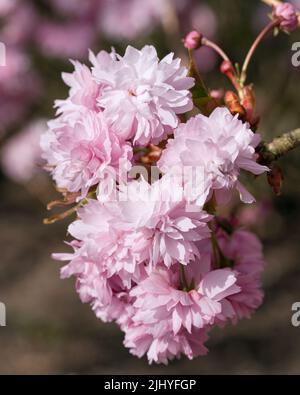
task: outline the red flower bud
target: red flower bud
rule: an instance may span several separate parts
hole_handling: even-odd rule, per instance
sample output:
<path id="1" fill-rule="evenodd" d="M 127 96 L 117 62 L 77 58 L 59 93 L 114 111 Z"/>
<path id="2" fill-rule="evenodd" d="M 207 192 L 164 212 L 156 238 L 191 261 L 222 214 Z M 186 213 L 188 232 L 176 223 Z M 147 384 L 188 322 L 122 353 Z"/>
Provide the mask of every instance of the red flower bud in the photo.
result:
<path id="1" fill-rule="evenodd" d="M 232 115 L 234 115 L 238 114 L 240 119 L 243 120 L 245 120 L 247 114 L 245 109 L 241 104 L 237 95 L 232 91 L 227 91 L 225 95 L 225 103 Z"/>
<path id="2" fill-rule="evenodd" d="M 278 165 L 274 164 L 271 167 L 271 171 L 269 172 L 267 176 L 269 185 L 271 186 L 273 190 L 276 195 L 280 195 L 281 193 L 282 186 L 284 177 L 283 174 L 282 170 Z"/>

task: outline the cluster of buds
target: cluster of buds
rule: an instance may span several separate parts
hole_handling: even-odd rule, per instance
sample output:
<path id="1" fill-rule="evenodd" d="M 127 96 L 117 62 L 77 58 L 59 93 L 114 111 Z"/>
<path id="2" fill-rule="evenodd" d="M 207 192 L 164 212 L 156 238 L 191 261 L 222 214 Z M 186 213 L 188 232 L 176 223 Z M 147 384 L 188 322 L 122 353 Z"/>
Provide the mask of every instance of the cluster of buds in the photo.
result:
<path id="1" fill-rule="evenodd" d="M 232 83 L 235 88 L 237 92 L 231 91 L 233 90 L 228 90 L 225 94 L 224 100 L 226 105 L 232 114 L 234 115 L 238 114 L 239 119 L 249 123 L 253 129 L 256 129 L 259 119 L 257 116 L 255 111 L 256 107 L 256 102 L 254 93 L 252 85 L 243 86 L 240 81 L 239 75 L 238 75 L 230 61 L 224 60 L 221 65 L 220 70 Z"/>

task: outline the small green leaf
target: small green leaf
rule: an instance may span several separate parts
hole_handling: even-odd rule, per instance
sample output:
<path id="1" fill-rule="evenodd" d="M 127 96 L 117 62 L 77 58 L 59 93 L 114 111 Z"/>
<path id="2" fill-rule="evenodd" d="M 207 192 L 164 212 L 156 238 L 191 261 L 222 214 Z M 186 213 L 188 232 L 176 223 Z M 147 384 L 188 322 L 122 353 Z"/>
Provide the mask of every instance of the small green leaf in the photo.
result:
<path id="1" fill-rule="evenodd" d="M 197 67 L 195 63 L 193 58 L 193 54 L 192 50 L 189 50 L 189 56 L 190 60 L 189 69 L 189 76 L 193 77 L 195 80 L 195 84 L 191 89 L 192 97 L 194 105 L 203 113 L 206 114 L 208 113 L 208 106 L 209 102 L 214 100 L 209 94 L 209 93 L 197 69 Z"/>

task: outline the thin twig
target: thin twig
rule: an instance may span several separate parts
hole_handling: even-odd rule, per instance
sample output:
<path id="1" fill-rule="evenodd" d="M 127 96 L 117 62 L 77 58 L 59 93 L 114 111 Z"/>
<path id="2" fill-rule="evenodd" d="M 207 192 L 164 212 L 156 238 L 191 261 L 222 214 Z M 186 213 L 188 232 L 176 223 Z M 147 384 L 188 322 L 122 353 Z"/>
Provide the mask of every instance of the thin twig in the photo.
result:
<path id="1" fill-rule="evenodd" d="M 262 40 L 270 31 L 280 23 L 280 21 L 276 20 L 274 20 L 269 23 L 261 32 L 256 38 L 246 56 L 244 63 L 242 67 L 241 76 L 241 83 L 244 84 L 246 80 L 247 76 L 247 70 L 250 62 L 253 56 L 255 51 Z"/>
<path id="2" fill-rule="evenodd" d="M 212 49 L 218 54 L 221 56 L 223 60 L 231 62 L 227 54 L 215 43 L 204 37 L 203 37 L 201 41 L 201 44 Z"/>

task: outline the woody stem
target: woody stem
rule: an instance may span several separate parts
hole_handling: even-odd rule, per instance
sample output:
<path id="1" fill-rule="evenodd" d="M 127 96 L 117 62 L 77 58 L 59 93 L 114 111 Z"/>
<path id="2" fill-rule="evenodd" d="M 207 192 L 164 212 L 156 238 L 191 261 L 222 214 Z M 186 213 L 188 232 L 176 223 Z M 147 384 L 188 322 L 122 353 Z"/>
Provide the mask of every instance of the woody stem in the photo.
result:
<path id="1" fill-rule="evenodd" d="M 284 134 L 281 136 L 276 138 L 269 143 L 265 143 L 260 146 L 259 151 L 260 156 L 260 160 L 265 163 L 270 163 L 278 159 L 283 156 L 287 153 L 300 145 L 300 128 L 294 130 Z"/>

